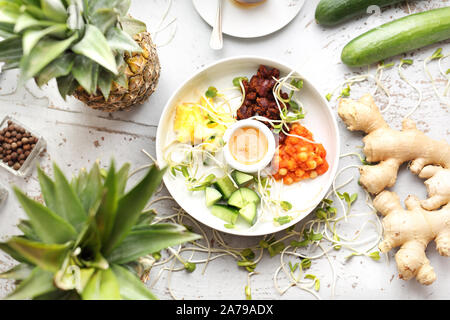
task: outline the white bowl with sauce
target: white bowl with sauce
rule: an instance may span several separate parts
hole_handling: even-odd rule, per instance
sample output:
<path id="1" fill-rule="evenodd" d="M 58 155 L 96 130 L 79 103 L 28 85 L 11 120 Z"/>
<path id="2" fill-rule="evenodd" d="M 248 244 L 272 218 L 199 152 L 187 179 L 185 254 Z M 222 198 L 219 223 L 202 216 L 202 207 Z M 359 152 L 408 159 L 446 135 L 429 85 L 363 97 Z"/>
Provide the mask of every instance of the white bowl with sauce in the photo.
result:
<path id="1" fill-rule="evenodd" d="M 330 166 L 328 171 L 315 179 L 281 187 L 280 183 L 274 183 L 274 197 L 278 197 L 277 190 L 281 192 L 280 200 L 289 201 L 298 212 L 291 222 L 281 225 L 275 225 L 272 221 L 259 219 L 257 223 L 250 228 L 244 223 L 232 229 L 225 227 L 224 221 L 212 215 L 210 210 L 205 203 L 205 196 L 203 192 L 193 192 L 186 189 L 185 179 L 181 174 L 174 178 L 169 173 L 164 176 L 165 185 L 170 194 L 179 205 L 192 217 L 203 224 L 216 230 L 226 233 L 242 236 L 258 236 L 270 234 L 281 231 L 297 223 L 306 217 L 320 202 L 326 195 L 331 187 L 338 168 L 341 142 L 335 115 L 324 96 L 307 77 L 303 76 L 300 70 L 295 69 L 295 73 L 305 81 L 300 98 L 305 107 L 306 117 L 302 122 L 314 135 L 314 140 L 322 143 L 327 152 L 327 160 Z M 198 101 L 199 96 L 205 92 L 210 85 L 219 88 L 229 88 L 234 78 L 238 76 L 246 76 L 250 78 L 257 70 L 261 64 L 279 69 L 282 76 L 289 74 L 294 68 L 283 62 L 264 57 L 254 56 L 239 56 L 218 61 L 198 71 L 177 88 L 167 102 L 159 122 L 156 137 L 156 151 L 158 163 L 162 166 L 167 165 L 164 156 L 164 150 L 176 137 L 173 128 L 177 105 L 183 102 Z M 241 100 L 235 99 L 233 106 L 237 109 Z M 260 206 L 258 216 L 267 213 Z M 218 169 L 217 177 L 223 176 L 223 172 Z"/>
<path id="2" fill-rule="evenodd" d="M 276 145 L 274 135 L 268 127 L 259 121 L 249 119 L 239 121 L 228 128 L 223 137 L 226 144 L 223 150 L 226 162 L 232 167 L 242 172 L 253 173 L 260 171 L 269 165 L 272 160 L 275 153 Z"/>

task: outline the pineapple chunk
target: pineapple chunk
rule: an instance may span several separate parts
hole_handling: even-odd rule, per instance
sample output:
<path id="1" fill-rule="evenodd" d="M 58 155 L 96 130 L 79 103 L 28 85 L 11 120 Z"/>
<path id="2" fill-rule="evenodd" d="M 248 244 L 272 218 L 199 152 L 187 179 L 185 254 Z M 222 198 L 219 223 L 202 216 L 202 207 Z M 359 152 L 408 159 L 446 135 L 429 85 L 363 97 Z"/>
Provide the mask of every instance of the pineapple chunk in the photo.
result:
<path id="1" fill-rule="evenodd" d="M 226 126 L 212 121 L 207 112 L 195 104 L 183 104 L 177 105 L 174 125 L 174 129 L 177 134 L 177 141 L 184 143 L 199 144 L 205 142 L 213 144 L 212 146 L 205 146 L 205 148 L 212 151 L 221 144 L 221 139 L 217 139 L 222 137 L 226 130 Z M 211 103 L 209 104 L 205 101 L 201 99 L 200 103 L 202 107 L 208 110 L 211 110 Z M 224 114 L 226 123 L 231 123 L 235 121 L 230 114 Z M 222 114 L 219 115 L 222 121 Z"/>

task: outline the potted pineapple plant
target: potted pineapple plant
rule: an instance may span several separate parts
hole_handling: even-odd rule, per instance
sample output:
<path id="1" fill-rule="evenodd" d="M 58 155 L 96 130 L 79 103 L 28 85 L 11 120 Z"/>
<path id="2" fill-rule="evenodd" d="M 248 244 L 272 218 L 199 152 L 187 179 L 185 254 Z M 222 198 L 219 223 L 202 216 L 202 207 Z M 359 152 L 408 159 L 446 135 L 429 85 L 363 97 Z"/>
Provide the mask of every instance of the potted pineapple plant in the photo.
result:
<path id="1" fill-rule="evenodd" d="M 19 68 L 21 72 L 21 82 L 34 78 L 39 88 L 55 78 L 59 92 L 64 97 L 72 95 L 94 109 L 110 112 L 129 109 L 133 106 L 142 103 L 155 91 L 160 73 L 160 65 L 156 49 L 144 23 L 132 18 L 127 14 L 130 6 L 130 0 L 0 0 L 0 35 L 4 40 L 0 42 L 0 62 L 4 62 L 3 70 Z"/>
<path id="2" fill-rule="evenodd" d="M 54 180 L 50 179 L 42 170 L 38 168 L 38 176 L 45 204 L 35 201 L 15 187 L 14 191 L 29 219 L 21 221 L 18 226 L 24 235 L 11 237 L 8 241 L 0 244 L 0 249 L 19 262 L 16 266 L 0 275 L 0 278 L 16 279 L 16 290 L 9 295 L 9 299 L 137 299 L 154 299 L 153 294 L 141 283 L 135 270 L 139 269 L 139 258 L 159 251 L 167 247 L 198 239 L 201 237 L 188 231 L 183 227 L 178 225 L 152 222 L 154 212 L 144 210 L 152 194 L 160 184 L 164 171 L 155 166 L 151 167 L 143 179 L 127 192 L 125 193 L 129 164 L 116 171 L 113 161 L 108 171 L 104 173 L 96 163 L 90 172 L 84 170 L 69 183 L 59 168 L 54 165 Z"/>

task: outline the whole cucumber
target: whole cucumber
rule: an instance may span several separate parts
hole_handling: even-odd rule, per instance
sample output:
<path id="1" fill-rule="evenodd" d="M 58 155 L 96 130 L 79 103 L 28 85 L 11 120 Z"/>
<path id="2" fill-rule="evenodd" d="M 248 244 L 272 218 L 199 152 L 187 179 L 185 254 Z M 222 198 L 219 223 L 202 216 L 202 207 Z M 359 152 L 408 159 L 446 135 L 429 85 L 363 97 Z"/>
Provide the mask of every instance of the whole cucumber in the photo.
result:
<path id="1" fill-rule="evenodd" d="M 345 46 L 342 52 L 341 59 L 346 65 L 354 67 L 367 65 L 413 50 L 450 38 L 450 7 L 445 7 L 407 16 L 382 25 L 367 32 L 354 39 Z"/>
<path id="2" fill-rule="evenodd" d="M 376 5 L 380 7 L 384 7 L 404 1 L 405 0 L 321 0 L 316 9 L 315 18 L 318 23 L 325 26 L 333 26 L 350 19 L 366 13 L 368 8 L 373 5 Z"/>

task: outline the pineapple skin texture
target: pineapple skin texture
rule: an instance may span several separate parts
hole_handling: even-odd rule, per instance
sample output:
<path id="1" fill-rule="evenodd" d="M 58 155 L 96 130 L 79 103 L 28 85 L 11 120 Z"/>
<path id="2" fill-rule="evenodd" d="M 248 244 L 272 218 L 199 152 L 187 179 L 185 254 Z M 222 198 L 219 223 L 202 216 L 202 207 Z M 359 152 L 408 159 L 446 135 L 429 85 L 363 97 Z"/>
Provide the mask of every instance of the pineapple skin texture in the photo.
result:
<path id="1" fill-rule="evenodd" d="M 107 101 L 104 99 L 103 95 L 99 93 L 90 95 L 80 86 L 76 90 L 73 95 L 88 106 L 94 109 L 107 112 L 128 111 L 134 106 L 144 103 L 156 89 L 159 80 L 161 68 L 159 58 L 157 52 L 156 47 L 151 38 L 150 33 L 144 32 L 134 35 L 134 39 L 144 51 L 141 53 L 125 54 L 125 60 L 127 64 L 125 71 L 128 81 L 128 89 L 121 86 L 113 81 L 111 93 Z"/>

